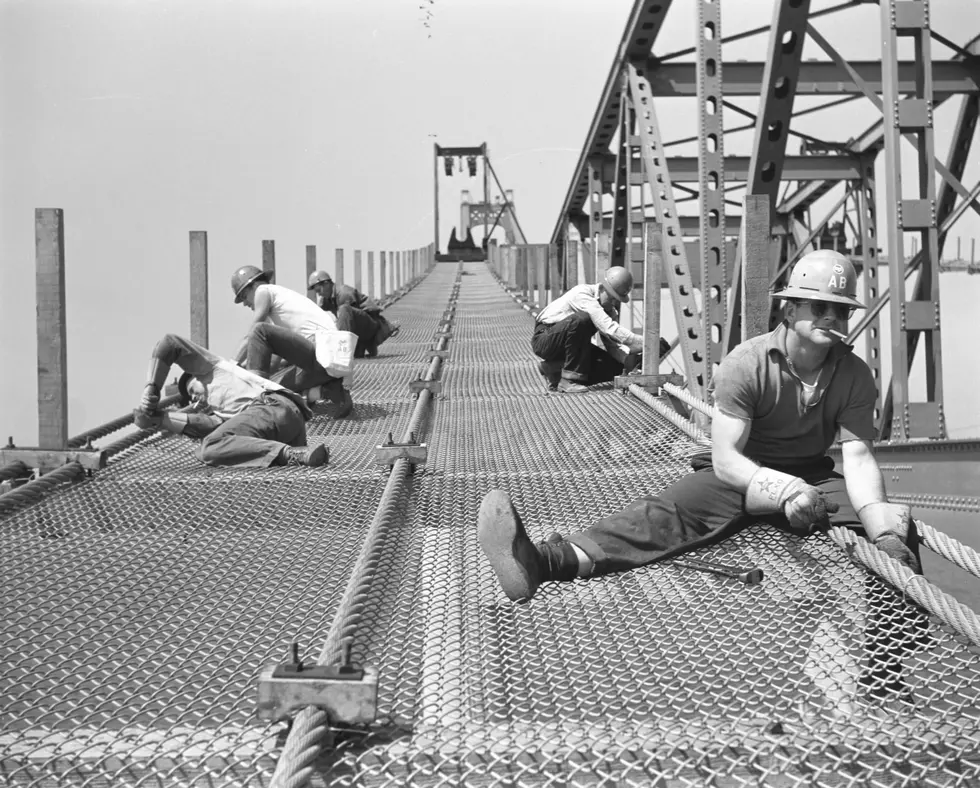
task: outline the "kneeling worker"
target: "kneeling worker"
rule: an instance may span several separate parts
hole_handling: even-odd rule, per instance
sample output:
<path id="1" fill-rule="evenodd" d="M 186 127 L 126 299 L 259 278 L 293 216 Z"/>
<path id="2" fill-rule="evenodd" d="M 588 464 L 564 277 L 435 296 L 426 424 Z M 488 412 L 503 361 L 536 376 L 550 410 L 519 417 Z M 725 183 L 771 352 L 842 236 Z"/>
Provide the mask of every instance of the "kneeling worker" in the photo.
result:
<path id="1" fill-rule="evenodd" d="M 318 270 L 311 274 L 308 281 L 308 288 L 317 294 L 317 303 L 323 310 L 332 314 L 336 317 L 338 329 L 352 332 L 359 338 L 354 354 L 357 358 L 377 356 L 378 346 L 399 332 L 400 326 L 389 322 L 382 314 L 382 308 L 378 303 L 355 288 L 345 285 L 337 286 L 326 271 Z"/>
<path id="2" fill-rule="evenodd" d="M 199 452 L 202 463 L 215 466 L 260 467 L 294 464 L 316 467 L 328 462 L 328 452 L 324 443 L 311 448 L 307 446 L 306 423 L 312 414 L 303 396 L 241 367 L 180 336 L 168 333 L 155 346 L 139 408 L 134 413 L 135 425 L 143 429 L 158 428 L 195 438 L 203 438 Z M 161 390 L 174 363 L 186 371 L 177 382 L 183 405 L 194 403 L 194 411 L 159 411 L 158 406 Z"/>
<path id="3" fill-rule="evenodd" d="M 607 269 L 600 283 L 576 285 L 538 313 L 532 338 L 532 351 L 543 360 L 537 367 L 546 380 L 549 390 L 570 393 L 586 392 L 588 386 L 608 381 L 628 370 L 637 366 L 642 350 L 642 337 L 619 324 L 619 305 L 628 302 L 633 285 L 633 275 L 625 267 L 615 266 Z M 601 348 L 591 341 L 598 331 L 605 348 Z"/>

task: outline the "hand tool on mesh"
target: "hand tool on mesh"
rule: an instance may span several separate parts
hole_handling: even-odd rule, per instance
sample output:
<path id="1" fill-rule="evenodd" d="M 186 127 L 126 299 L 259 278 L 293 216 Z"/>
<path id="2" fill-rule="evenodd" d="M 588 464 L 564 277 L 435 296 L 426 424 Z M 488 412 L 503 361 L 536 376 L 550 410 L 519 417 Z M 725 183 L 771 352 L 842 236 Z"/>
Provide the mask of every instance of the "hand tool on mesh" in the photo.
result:
<path id="1" fill-rule="evenodd" d="M 758 567 L 736 567 L 711 561 L 689 557 L 671 559 L 675 565 L 715 574 L 737 580 L 747 585 L 754 585 L 762 582 L 764 575 L 763 570 Z"/>

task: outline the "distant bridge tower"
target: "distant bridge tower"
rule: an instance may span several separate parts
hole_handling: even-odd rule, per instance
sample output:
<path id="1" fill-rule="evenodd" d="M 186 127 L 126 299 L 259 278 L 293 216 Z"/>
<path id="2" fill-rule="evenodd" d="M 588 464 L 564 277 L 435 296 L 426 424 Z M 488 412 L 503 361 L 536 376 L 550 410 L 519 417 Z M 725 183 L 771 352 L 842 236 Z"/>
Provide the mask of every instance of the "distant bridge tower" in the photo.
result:
<path id="1" fill-rule="evenodd" d="M 436 259 L 456 259 L 460 253 L 477 251 L 471 239 L 471 229 L 475 226 L 484 226 L 486 239 L 498 225 L 504 229 L 509 244 L 525 244 L 526 240 L 516 216 L 512 191 L 504 189 L 490 162 L 487 146 L 484 142 L 479 147 L 444 147 L 434 144 L 434 222 Z M 454 229 L 449 244 L 448 255 L 440 255 L 439 202 L 440 158 L 444 175 L 452 177 L 457 161 L 461 172 L 468 170 L 470 177 L 477 177 L 482 162 L 483 199 L 479 202 L 470 202 L 470 191 L 462 190 L 459 227 Z M 491 175 L 499 193 L 495 199 L 491 200 Z"/>
<path id="2" fill-rule="evenodd" d="M 488 238 L 496 226 L 503 227 L 508 244 L 522 244 L 526 242 L 516 220 L 516 212 L 512 190 L 505 190 L 503 201 L 498 194 L 493 203 L 485 201 L 474 203 L 470 201 L 470 191 L 463 190 L 461 196 L 459 235 L 465 238 L 473 226 L 484 226 L 484 236 Z"/>

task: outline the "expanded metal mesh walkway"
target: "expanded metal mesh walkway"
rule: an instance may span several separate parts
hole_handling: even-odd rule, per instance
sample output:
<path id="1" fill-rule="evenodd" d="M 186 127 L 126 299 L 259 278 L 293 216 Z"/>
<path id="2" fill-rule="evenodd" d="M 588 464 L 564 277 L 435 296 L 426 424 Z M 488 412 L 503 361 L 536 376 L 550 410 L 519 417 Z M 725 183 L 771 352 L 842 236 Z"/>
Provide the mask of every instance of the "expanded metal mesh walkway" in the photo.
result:
<path id="1" fill-rule="evenodd" d="M 869 658 L 869 630 L 883 611 L 911 620 L 898 592 L 867 573 L 825 536 L 800 539 L 759 525 L 700 555 L 765 569 L 765 582 L 753 587 L 667 563 L 604 578 L 545 585 L 529 605 L 506 601 L 475 542 L 475 516 L 481 497 L 495 486 L 511 492 L 533 538 L 572 530 L 684 474 L 697 445 L 644 403 L 606 388 L 578 396 L 546 394 L 528 343 L 533 322 L 480 263 L 463 265 L 442 380 L 427 424 L 428 462 L 416 468 L 362 599 L 353 645 L 353 661 L 378 667 L 379 718 L 364 729 L 333 729 L 313 767 L 312 784 L 357 786 L 980 785 L 980 651 L 936 619 L 904 649 L 904 690 L 877 698 L 856 682 Z M 403 331 L 357 369 L 354 416 L 341 422 L 317 416 L 309 433 L 332 446 L 327 469 L 215 470 L 198 465 L 185 438 L 155 436 L 118 455 L 105 471 L 1 518 L 4 622 L 0 638 L 0 780 L 10 785 L 127 785 L 267 786 L 286 738 L 286 726 L 260 724 L 254 717 L 256 681 L 263 663 L 284 660 L 293 639 L 311 656 L 324 642 L 390 471 L 374 464 L 374 445 L 406 430 L 415 403 L 407 387 L 427 366 L 458 266 L 438 264 L 423 282 L 388 310 Z"/>

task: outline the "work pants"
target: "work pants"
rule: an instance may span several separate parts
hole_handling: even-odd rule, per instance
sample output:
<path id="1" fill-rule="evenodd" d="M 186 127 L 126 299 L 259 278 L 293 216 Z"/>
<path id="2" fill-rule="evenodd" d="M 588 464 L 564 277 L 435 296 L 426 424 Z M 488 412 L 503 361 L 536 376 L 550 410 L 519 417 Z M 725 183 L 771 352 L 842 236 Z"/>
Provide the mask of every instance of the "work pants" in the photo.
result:
<path id="1" fill-rule="evenodd" d="M 315 346 L 312 341 L 289 329 L 270 323 L 259 323 L 252 326 L 249 333 L 247 349 L 247 368 L 264 377 L 270 377 L 271 355 L 278 355 L 291 366 L 279 371 L 273 379 L 281 385 L 294 391 L 301 392 L 318 385 L 325 385 L 342 380 L 328 374 L 317 362 Z"/>
<path id="2" fill-rule="evenodd" d="M 364 357 L 366 348 L 371 345 L 377 333 L 379 326 L 379 322 L 375 316 L 368 312 L 345 303 L 337 309 L 337 326 L 339 330 L 348 331 L 355 334 L 358 338 L 354 354 L 356 358 Z"/>
<path id="3" fill-rule="evenodd" d="M 783 515 L 749 516 L 744 512 L 744 495 L 717 477 L 707 457 L 699 456 L 692 462 L 695 472 L 681 478 L 658 495 L 642 496 L 620 511 L 599 520 L 585 530 L 565 537 L 595 561 L 594 574 L 598 575 L 632 569 L 721 541 L 755 521 L 761 520 L 788 530 L 790 525 Z M 901 660 L 927 637 L 927 622 L 922 615 L 907 608 L 896 591 L 876 577 L 868 576 L 865 582 L 865 595 L 868 605 L 864 647 L 869 659 L 866 676 L 886 685 L 898 681 L 902 673 Z M 839 504 L 839 511 L 829 516 L 831 525 L 862 528 L 847 495 L 843 476 L 833 470 L 834 464 L 829 457 L 820 463 L 804 467 L 780 467 L 776 469 L 802 478 L 809 484 L 822 489 L 826 499 Z M 910 549 L 918 556 L 919 538 L 913 522 L 908 541 Z"/>
<path id="4" fill-rule="evenodd" d="M 199 451 L 200 460 L 209 466 L 264 467 L 283 463 L 283 451 L 288 446 L 305 446 L 307 442 L 305 419 L 299 408 L 289 397 L 277 392 L 264 392 L 239 413 L 226 421 L 203 439 Z"/>
<path id="5" fill-rule="evenodd" d="M 531 343 L 533 352 L 545 361 L 561 362 L 563 366 L 561 376 L 567 380 L 585 385 L 591 385 L 611 381 L 623 372 L 623 365 L 603 349 L 596 346 L 591 340 L 597 329 L 591 319 L 585 315 L 575 314 L 553 324 L 536 323 Z"/>

